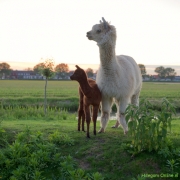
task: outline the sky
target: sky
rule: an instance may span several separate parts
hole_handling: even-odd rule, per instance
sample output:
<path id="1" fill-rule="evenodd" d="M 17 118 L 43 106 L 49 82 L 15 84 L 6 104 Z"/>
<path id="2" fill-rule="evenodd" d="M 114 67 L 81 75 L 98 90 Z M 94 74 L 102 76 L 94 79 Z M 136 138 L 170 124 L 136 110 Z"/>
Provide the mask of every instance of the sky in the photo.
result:
<path id="1" fill-rule="evenodd" d="M 123 54 L 128 55 L 134 58 L 138 64 L 151 65 L 175 65 L 180 66 L 180 0 L 92 0 L 7 0 L 0 0 L 0 62 L 6 62 L 10 64 L 12 68 L 20 69 L 32 67 L 42 61 L 41 58 L 53 58 L 56 65 L 62 63 L 70 64 L 73 69 L 75 64 L 92 67 L 98 66 L 99 62 L 99 51 L 96 42 L 88 40 L 86 36 L 86 32 L 91 31 L 93 24 L 98 24 L 102 17 L 115 26 L 117 31 L 116 54 L 119 55 Z"/>

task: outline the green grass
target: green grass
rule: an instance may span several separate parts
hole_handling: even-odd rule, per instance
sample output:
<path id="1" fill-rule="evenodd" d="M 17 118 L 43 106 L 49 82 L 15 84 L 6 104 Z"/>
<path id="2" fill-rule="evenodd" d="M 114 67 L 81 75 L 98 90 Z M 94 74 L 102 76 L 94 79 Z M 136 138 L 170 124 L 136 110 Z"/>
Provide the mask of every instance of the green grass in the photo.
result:
<path id="1" fill-rule="evenodd" d="M 110 179 L 115 180 L 129 180 L 139 175 L 146 174 L 164 174 L 168 173 L 165 163 L 157 154 L 153 152 L 149 153 L 147 152 L 143 152 L 131 159 L 131 155 L 124 148 L 124 144 L 130 142 L 130 137 L 124 135 L 122 129 L 123 128 L 113 129 L 111 127 L 116 121 L 110 121 L 107 128 L 106 132 L 102 134 L 93 135 L 92 124 L 91 125 L 90 134 L 91 138 L 87 140 L 85 132 L 77 132 L 77 120 L 71 119 L 72 118 L 65 120 L 54 120 L 50 121 L 38 120 L 31 120 L 3 121 L 1 125 L 6 131 L 8 137 L 8 141 L 12 143 L 15 139 L 17 133 L 23 131 L 27 125 L 34 132 L 39 131 L 43 132 L 48 135 L 56 130 L 58 130 L 63 133 L 67 133 L 74 141 L 74 146 L 68 147 L 63 146 L 63 155 L 70 155 L 74 158 L 78 165 L 78 167 L 83 169 L 87 172 L 99 172 L 108 180 Z M 180 147 L 180 119 L 172 120 L 172 131 L 169 135 L 176 147 Z M 101 128 L 100 127 L 99 122 L 97 122 L 97 129 Z"/>
<path id="2" fill-rule="evenodd" d="M 44 117 L 43 107 L 44 97 L 44 89 L 45 81 L 4 80 L 0 80 L 0 121 L 2 121 L 0 128 L 6 129 L 5 135 L 7 138 L 8 143 L 12 144 L 16 138 L 17 134 L 25 130 L 26 126 L 29 126 L 33 132 L 42 131 L 46 137 L 57 130 L 63 133 L 67 133 L 74 141 L 74 146 L 63 146 L 63 150 L 61 153 L 65 156 L 70 154 L 75 160 L 80 168 L 92 173 L 97 172 L 102 173 L 106 180 L 132 180 L 132 178 L 142 174 L 164 174 L 169 173 L 164 159 L 154 152 L 143 152 L 132 158 L 130 153 L 126 149 L 126 143 L 130 143 L 131 139 L 128 135 L 124 136 L 122 128 L 112 129 L 111 126 L 114 125 L 115 121 L 110 121 L 105 133 L 94 136 L 92 132 L 93 126 L 91 122 L 90 136 L 92 138 L 87 140 L 85 132 L 77 132 L 77 121 L 76 119 L 77 113 L 73 113 L 69 114 L 65 109 L 77 112 L 78 102 L 79 97 L 78 92 L 78 83 L 74 81 L 49 81 L 47 89 L 48 106 L 48 113 L 47 117 Z M 160 108 L 162 97 L 167 97 L 167 99 L 178 107 L 177 110 L 180 110 L 180 83 L 152 83 L 143 83 L 140 99 L 145 98 L 149 99 L 154 105 L 156 109 Z M 172 122 L 172 132 L 167 134 L 174 144 L 174 148 L 180 148 L 180 117 L 176 116 Z M 97 130 L 101 127 L 98 120 L 97 125 Z M 5 145 L 1 145 L 0 149 L 5 148 Z"/>
<path id="3" fill-rule="evenodd" d="M 42 106 L 44 102 L 44 89 L 45 81 L 25 80 L 0 80 L 0 102 L 4 107 L 11 106 Z M 65 108 L 71 111 L 76 111 L 78 107 L 78 101 L 79 97 L 78 92 L 78 83 L 75 81 L 48 81 L 47 92 L 48 105 L 51 107 L 61 108 Z M 178 111 L 180 111 L 180 83 L 167 83 L 161 82 L 163 83 L 151 82 L 143 82 L 142 90 L 140 95 L 140 99 L 145 98 L 149 99 L 153 104 L 156 109 L 160 109 L 160 101 L 164 96 L 171 101 L 176 106 Z M 115 108 L 112 109 L 115 110 Z"/>

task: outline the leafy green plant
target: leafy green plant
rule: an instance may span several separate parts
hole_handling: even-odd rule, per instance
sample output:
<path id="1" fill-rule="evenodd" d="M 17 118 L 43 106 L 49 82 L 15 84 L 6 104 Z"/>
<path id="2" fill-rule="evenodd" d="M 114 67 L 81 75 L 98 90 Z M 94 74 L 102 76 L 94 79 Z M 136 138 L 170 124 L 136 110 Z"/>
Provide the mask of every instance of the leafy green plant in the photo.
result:
<path id="1" fill-rule="evenodd" d="M 161 148 L 158 152 L 158 154 L 162 156 L 162 157 L 166 159 L 167 158 L 171 156 L 172 156 L 172 154 L 169 148 L 170 147 L 164 147 L 166 148 Z"/>
<path id="2" fill-rule="evenodd" d="M 166 99 L 163 99 L 162 103 L 161 110 L 160 112 L 156 112 L 152 110 L 152 105 L 149 101 L 145 100 L 142 100 L 139 107 L 133 105 L 129 105 L 125 112 L 126 116 L 126 121 L 128 122 L 129 132 L 130 135 L 132 139 L 131 143 L 133 147 L 134 153 L 135 154 L 145 150 L 151 151 L 153 150 L 157 151 L 162 148 L 170 147 L 172 144 L 170 140 L 169 140 L 167 136 L 168 132 L 168 127 L 170 131 L 171 129 L 171 124 L 172 116 L 173 112 L 175 115 L 175 109 L 173 105 Z"/>
<path id="3" fill-rule="evenodd" d="M 7 146 L 3 151 L 0 151 L 0 176 L 2 180 L 8 179 L 13 180 L 22 180 L 26 179 L 29 180 L 34 179 L 39 180 L 48 179 L 46 176 L 46 171 L 56 169 L 55 173 L 48 176 L 50 177 L 52 175 L 54 180 L 58 178 L 63 179 L 86 179 L 90 175 L 92 180 L 101 180 L 100 177 L 103 177 L 99 173 L 89 174 L 82 169 L 78 169 L 76 164 L 74 160 L 70 155 L 64 157 L 61 153 L 63 150 L 63 145 L 70 146 L 74 145 L 74 140 L 67 135 L 67 134 L 56 131 L 52 133 L 47 137 L 41 131 L 35 132 L 31 131 L 31 129 L 27 126 L 24 131 L 17 134 L 15 140 L 12 144 Z"/>
<path id="4" fill-rule="evenodd" d="M 2 145 L 2 147 L 7 144 L 7 140 L 5 134 L 5 130 L 1 127 L 2 119 L 0 122 L 0 148 Z"/>
<path id="5" fill-rule="evenodd" d="M 51 134 L 50 134 L 48 138 L 50 142 L 57 144 L 63 144 L 71 146 L 74 145 L 74 140 L 66 134 L 64 133 L 62 133 L 57 130 L 53 133 Z"/>
<path id="6" fill-rule="evenodd" d="M 176 160 L 172 159 L 171 160 L 167 160 L 166 165 L 170 172 L 171 173 L 173 174 L 177 172 L 174 171 L 179 167 L 179 164 Z"/>

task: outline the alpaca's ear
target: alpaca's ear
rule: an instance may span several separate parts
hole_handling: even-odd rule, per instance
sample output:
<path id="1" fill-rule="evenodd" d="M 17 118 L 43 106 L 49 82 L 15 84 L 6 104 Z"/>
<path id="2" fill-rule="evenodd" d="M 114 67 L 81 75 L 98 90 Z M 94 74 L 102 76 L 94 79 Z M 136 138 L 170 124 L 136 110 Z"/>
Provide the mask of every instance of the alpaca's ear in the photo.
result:
<path id="1" fill-rule="evenodd" d="M 80 69 L 80 67 L 78 65 L 74 66 L 78 69 Z"/>
<path id="2" fill-rule="evenodd" d="M 108 29 L 108 24 L 104 18 L 103 16 L 102 19 L 104 24 L 104 28 L 107 29 Z"/>

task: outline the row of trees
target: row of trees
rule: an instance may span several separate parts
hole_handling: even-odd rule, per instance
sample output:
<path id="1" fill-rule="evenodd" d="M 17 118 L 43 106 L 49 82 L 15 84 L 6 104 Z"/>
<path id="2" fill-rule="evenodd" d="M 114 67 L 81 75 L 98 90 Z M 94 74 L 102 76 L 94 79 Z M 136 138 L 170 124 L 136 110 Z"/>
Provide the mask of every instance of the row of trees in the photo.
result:
<path id="1" fill-rule="evenodd" d="M 156 67 L 154 71 L 155 72 L 157 73 L 159 78 L 163 79 L 166 78 L 173 79 L 176 75 L 177 73 L 174 71 L 176 70 L 170 67 L 166 68 L 162 66 L 158 66 L 160 67 Z M 148 75 L 147 74 L 146 67 L 142 64 L 138 64 L 142 75 L 143 77 L 150 76 Z"/>
<path id="2" fill-rule="evenodd" d="M 69 71 L 69 66 L 67 64 L 63 63 L 59 64 L 54 68 L 54 63 L 53 59 L 48 59 L 46 60 L 45 61 L 45 62 L 40 63 L 34 66 L 33 71 L 37 73 L 40 73 L 41 74 L 44 69 L 49 68 L 51 71 L 52 75 L 54 74 L 52 73 L 56 73 L 59 79 L 60 77 L 63 78 L 67 75 L 67 74 Z"/>
<path id="3" fill-rule="evenodd" d="M 59 64 L 54 67 L 55 64 L 53 59 L 45 59 L 44 62 L 40 63 L 39 63 L 33 67 L 33 72 L 42 74 L 42 70 L 47 68 L 47 62 L 49 62 L 48 68 L 50 68 L 52 72 L 52 75 L 55 74 L 60 78 L 64 79 L 68 74 L 69 72 L 69 68 L 68 64 L 63 63 Z M 175 69 L 174 69 L 170 67 L 166 68 L 162 66 L 158 66 L 160 67 L 156 67 L 154 71 L 155 72 L 158 74 L 159 78 L 168 78 L 173 79 L 176 74 Z M 12 70 L 10 67 L 11 66 L 7 63 L 3 62 L 4 63 L 0 63 L 0 77 L 6 76 L 10 75 L 10 74 Z M 147 73 L 146 68 L 144 64 L 138 64 L 142 75 L 144 77 L 150 76 Z M 93 69 L 89 68 L 86 71 L 88 77 L 93 77 L 94 74 Z M 32 69 L 28 68 L 25 70 L 32 70 Z"/>
<path id="4" fill-rule="evenodd" d="M 68 76 L 69 71 L 69 67 L 68 64 L 62 63 L 59 64 L 55 66 L 54 64 L 55 64 L 53 59 L 48 59 L 50 58 L 46 59 L 45 58 L 44 62 L 39 63 L 34 66 L 33 69 L 29 68 L 24 69 L 28 71 L 33 71 L 38 74 L 43 74 L 43 70 L 49 68 L 50 71 L 51 69 L 51 75 L 52 77 L 55 73 L 57 77 L 58 75 L 58 79 L 60 78 L 64 79 L 67 75 Z M 10 75 L 12 70 L 9 64 L 4 62 L 2 63 L 0 63 L 0 78 L 5 77 Z M 88 77 L 93 77 L 94 73 L 93 74 L 93 69 L 89 68 L 86 71 Z"/>
<path id="5" fill-rule="evenodd" d="M 69 72 L 69 68 L 68 64 L 62 63 L 57 65 L 56 65 L 54 69 L 53 70 L 53 65 L 51 68 L 53 72 L 55 72 L 58 77 L 58 78 L 62 78 L 62 79 L 66 77 L 67 76 Z M 46 64 L 44 63 L 40 63 L 36 65 L 35 65 L 33 69 L 34 71 L 38 73 L 39 72 L 46 67 Z M 93 74 L 93 69 L 89 68 L 86 70 L 86 72 L 88 76 L 89 77 L 93 77 L 94 73 Z"/>

